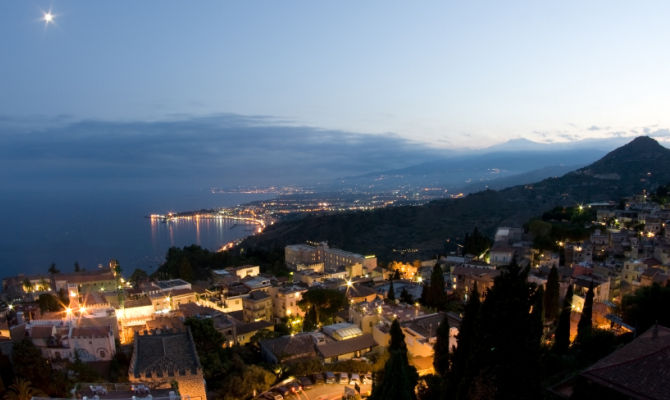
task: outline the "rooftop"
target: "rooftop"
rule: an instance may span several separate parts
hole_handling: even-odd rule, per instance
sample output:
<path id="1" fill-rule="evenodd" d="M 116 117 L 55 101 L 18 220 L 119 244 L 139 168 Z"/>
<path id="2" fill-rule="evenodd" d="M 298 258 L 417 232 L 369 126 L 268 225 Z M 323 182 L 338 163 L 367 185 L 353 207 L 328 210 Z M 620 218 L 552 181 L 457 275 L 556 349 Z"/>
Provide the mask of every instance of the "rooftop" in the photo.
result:
<path id="1" fill-rule="evenodd" d="M 659 325 L 651 328 L 628 344 L 604 358 L 585 370 L 581 375 L 595 382 L 620 392 L 633 399 L 670 399 L 670 393 L 667 386 L 670 381 L 670 329 Z"/>
<path id="2" fill-rule="evenodd" d="M 135 335 L 135 347 L 131 364 L 131 370 L 137 379 L 142 374 L 158 375 L 171 372 L 175 374 L 179 371 L 186 371 L 194 373 L 201 368 L 200 363 L 190 331 L 189 330 L 178 332 L 170 332 L 158 334 Z"/>
<path id="3" fill-rule="evenodd" d="M 322 357 L 327 358 L 363 350 L 373 347 L 377 345 L 371 334 L 365 334 L 344 340 L 329 342 L 317 346 L 317 350 L 321 355 Z"/>

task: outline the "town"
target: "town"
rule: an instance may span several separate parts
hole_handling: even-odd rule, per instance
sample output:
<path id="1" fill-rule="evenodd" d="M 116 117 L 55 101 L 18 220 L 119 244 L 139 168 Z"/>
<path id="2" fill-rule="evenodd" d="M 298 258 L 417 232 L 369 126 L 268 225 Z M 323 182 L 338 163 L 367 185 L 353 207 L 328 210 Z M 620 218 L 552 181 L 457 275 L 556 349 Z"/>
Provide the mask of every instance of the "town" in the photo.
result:
<path id="1" fill-rule="evenodd" d="M 631 342 L 610 356 L 626 361 L 628 346 L 647 346 L 633 357 L 650 360 L 629 379 L 655 369 L 652 354 L 667 347 L 670 330 L 644 318 L 645 310 L 626 308 L 626 300 L 646 291 L 666 286 L 670 279 L 670 209 L 664 201 L 664 187 L 656 194 L 643 193 L 622 200 L 555 208 L 522 227 L 499 227 L 491 241 L 474 229 L 456 253 L 414 262 L 390 261 L 382 266 L 375 255 L 363 255 L 313 242 L 285 246 L 283 254 L 286 274 L 272 275 L 259 265 L 231 265 L 222 269 L 212 269 L 206 280 L 182 279 L 188 276 L 150 277 L 140 269 L 125 277 L 116 260 L 88 271 L 75 266 L 75 272 L 61 272 L 53 264 L 44 275 L 4 277 L 0 333 L 0 349 L 6 362 L 34 353 L 43 359 L 51 372 L 63 374 L 62 388 L 41 386 L 43 395 L 66 398 L 65 381 L 73 382 L 77 398 L 113 398 L 136 397 L 205 399 L 209 397 L 234 398 L 329 398 L 370 396 L 378 372 L 388 360 L 388 347 L 393 345 L 394 325 L 399 325 L 409 363 L 421 378 L 439 375 L 440 362 L 434 353 L 438 345 L 455 355 L 459 347 L 459 331 L 469 304 L 483 302 L 510 265 L 527 271 L 526 282 L 543 290 L 542 339 L 547 346 L 557 346 L 560 330 L 567 333 L 567 343 L 578 341 L 586 315 L 589 330 L 608 332 L 616 337 L 635 336 Z M 619 365 L 601 361 L 607 368 L 587 368 L 577 376 L 593 385 L 628 393 L 628 380 L 609 387 Z M 576 378 L 559 381 L 549 389 L 558 398 L 567 398 L 574 392 Z M 226 350 L 226 357 L 238 358 L 237 370 L 214 364 L 212 356 Z M 27 384 L 38 385 L 41 377 L 21 366 L 14 373 Z M 220 372 L 239 378 L 234 390 Z M 241 355 L 240 348 L 256 355 Z"/>

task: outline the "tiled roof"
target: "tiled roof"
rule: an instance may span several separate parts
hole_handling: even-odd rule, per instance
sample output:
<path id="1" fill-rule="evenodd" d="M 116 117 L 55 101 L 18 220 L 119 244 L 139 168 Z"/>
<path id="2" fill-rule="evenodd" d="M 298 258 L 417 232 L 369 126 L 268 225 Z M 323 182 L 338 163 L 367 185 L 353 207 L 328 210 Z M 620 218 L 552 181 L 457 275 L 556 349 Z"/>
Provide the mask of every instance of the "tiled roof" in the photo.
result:
<path id="1" fill-rule="evenodd" d="M 436 313 L 423 316 L 419 317 L 415 319 L 402 323 L 402 327 L 408 328 L 421 335 L 425 338 L 430 338 L 436 336 L 437 329 L 440 324 L 444 318 L 444 313 Z"/>
<path id="2" fill-rule="evenodd" d="M 53 335 L 52 334 L 53 330 L 53 326 L 35 326 L 30 329 L 30 337 L 36 339 L 44 339 L 48 338 Z"/>
<path id="3" fill-rule="evenodd" d="M 653 327 L 625 346 L 599 361 L 584 371 L 581 375 L 601 385 L 608 387 L 626 395 L 633 399 L 670 399 L 670 390 L 668 390 L 668 382 L 670 382 L 670 329 L 662 326 Z"/>
<path id="4" fill-rule="evenodd" d="M 265 348 L 275 355 L 279 361 L 287 359 L 294 359 L 306 357 L 314 357 L 317 355 L 315 350 L 314 341 L 310 334 L 299 334 L 294 336 L 283 336 L 278 338 L 266 340 L 260 342 L 261 346 Z"/>
<path id="5" fill-rule="evenodd" d="M 246 323 L 238 325 L 236 330 L 237 334 L 244 334 L 268 328 L 273 326 L 273 324 L 267 321 L 258 321 L 256 322 Z"/>
<path id="6" fill-rule="evenodd" d="M 321 356 L 325 358 L 346 354 L 367 349 L 377 345 L 371 334 L 365 334 L 346 340 L 329 342 L 324 344 L 318 345 L 317 349 Z"/>
<path id="7" fill-rule="evenodd" d="M 135 335 L 135 345 L 134 364 L 131 366 L 136 378 L 142 373 L 150 373 L 155 376 L 159 372 L 164 374 L 168 371 L 173 371 L 176 375 L 177 371 L 189 371 L 193 373 L 201 367 L 195 347 L 195 345 L 189 331 L 184 332 L 156 334 L 152 335 Z"/>
<path id="8" fill-rule="evenodd" d="M 74 283 L 83 284 L 91 282 L 108 281 L 112 281 L 116 279 L 111 271 L 96 271 L 94 272 L 83 272 L 67 274 L 58 274 L 54 276 L 54 280 L 64 280 L 70 283 Z"/>
<path id="9" fill-rule="evenodd" d="M 355 298 L 366 297 L 377 294 L 376 290 L 367 286 L 360 285 L 356 285 L 346 290 L 347 297 L 351 298 Z"/>
<path id="10" fill-rule="evenodd" d="M 248 299 L 250 300 L 257 301 L 266 299 L 270 297 L 266 292 L 258 290 L 259 291 L 253 291 L 249 294 Z"/>
<path id="11" fill-rule="evenodd" d="M 136 299 L 129 299 L 124 302 L 124 307 L 127 308 L 137 307 L 148 306 L 152 306 L 151 298 L 144 296 Z"/>
<path id="12" fill-rule="evenodd" d="M 81 327 L 73 328 L 72 333 L 72 337 L 106 337 L 110 335 L 111 329 L 109 326 L 105 327 L 99 326 L 100 327 L 91 326 L 89 327 Z"/>

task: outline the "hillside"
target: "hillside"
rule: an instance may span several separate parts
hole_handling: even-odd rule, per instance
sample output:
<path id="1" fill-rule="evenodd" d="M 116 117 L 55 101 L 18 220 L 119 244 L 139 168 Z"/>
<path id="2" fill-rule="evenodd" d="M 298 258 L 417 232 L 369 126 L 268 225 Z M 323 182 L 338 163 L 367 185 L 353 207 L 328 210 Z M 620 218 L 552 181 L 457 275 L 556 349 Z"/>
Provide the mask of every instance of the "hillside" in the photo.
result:
<path id="1" fill-rule="evenodd" d="M 327 241 L 333 246 L 363 253 L 374 253 L 384 260 L 400 257 L 400 253 L 394 251 L 408 248 L 417 249 L 418 253 L 410 253 L 410 257 L 431 256 L 451 248 L 476 226 L 490 236 L 498 225 L 520 225 L 531 217 L 558 205 L 570 205 L 587 202 L 613 200 L 670 182 L 670 151 L 651 138 L 639 137 L 629 143 L 611 152 L 597 162 L 557 178 L 549 178 L 533 184 L 516 186 L 498 191 L 488 190 L 472 194 L 464 198 L 435 201 L 423 206 L 387 208 L 371 211 L 309 216 L 297 220 L 281 222 L 268 228 L 263 234 L 249 238 L 243 242 L 242 247 L 270 249 L 308 240 Z"/>

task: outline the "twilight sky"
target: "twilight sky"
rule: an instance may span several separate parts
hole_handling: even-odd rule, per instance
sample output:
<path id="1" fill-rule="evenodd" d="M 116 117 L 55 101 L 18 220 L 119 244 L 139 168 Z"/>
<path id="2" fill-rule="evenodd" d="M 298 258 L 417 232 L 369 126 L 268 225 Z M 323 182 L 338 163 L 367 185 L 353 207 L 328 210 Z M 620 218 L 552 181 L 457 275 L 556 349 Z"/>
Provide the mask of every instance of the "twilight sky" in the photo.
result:
<path id="1" fill-rule="evenodd" d="M 443 147 L 482 147 L 519 136 L 546 142 L 650 133 L 667 134 L 670 123 L 670 23 L 670 1 L 562 1 L 558 2 L 516 1 L 453 2 L 449 1 L 195 1 L 25 1 L 0 1 L 0 123 L 6 128 L 16 121 L 88 120 L 131 123 L 199 118 L 214 115 L 270 116 L 275 123 L 345 132 L 386 133 Z M 50 8 L 56 17 L 47 27 L 39 18 Z"/>

